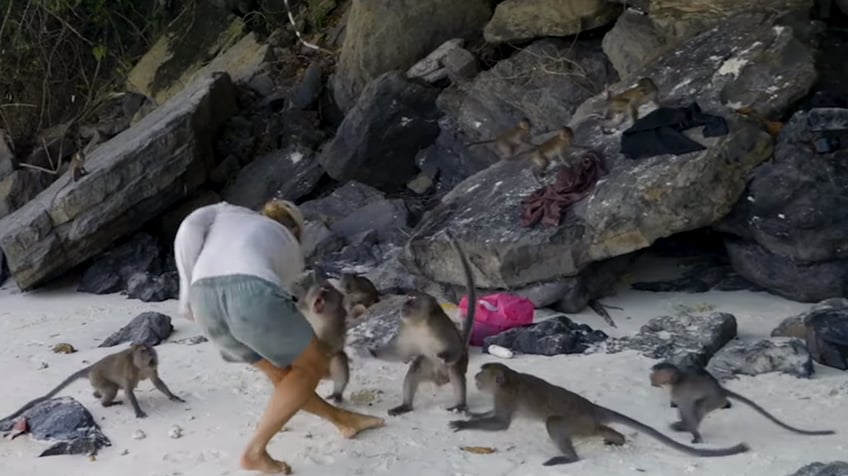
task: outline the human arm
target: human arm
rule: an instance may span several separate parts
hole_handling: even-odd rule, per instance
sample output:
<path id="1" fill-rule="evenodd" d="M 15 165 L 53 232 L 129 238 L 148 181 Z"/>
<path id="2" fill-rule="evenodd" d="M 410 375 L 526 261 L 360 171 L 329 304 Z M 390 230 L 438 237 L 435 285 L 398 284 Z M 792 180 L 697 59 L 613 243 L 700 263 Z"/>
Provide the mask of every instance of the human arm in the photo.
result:
<path id="1" fill-rule="evenodd" d="M 192 272 L 197 259 L 201 252 L 209 229 L 214 221 L 217 210 L 214 206 L 206 206 L 195 210 L 185 217 L 178 229 L 174 241 L 174 255 L 179 277 L 179 292 L 178 313 L 190 320 L 194 320 L 189 301 L 189 294 L 192 278 Z"/>

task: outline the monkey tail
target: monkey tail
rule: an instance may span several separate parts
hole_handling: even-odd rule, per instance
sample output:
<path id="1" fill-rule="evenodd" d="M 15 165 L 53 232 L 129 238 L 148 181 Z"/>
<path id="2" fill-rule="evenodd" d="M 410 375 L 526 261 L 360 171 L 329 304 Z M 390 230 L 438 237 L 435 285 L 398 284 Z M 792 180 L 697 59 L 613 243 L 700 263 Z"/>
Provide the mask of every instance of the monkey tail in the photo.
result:
<path id="1" fill-rule="evenodd" d="M 35 405 L 51 398 L 74 381 L 87 375 L 92 366 L 91 365 L 73 373 L 52 390 L 43 396 L 34 399 L 22 406 L 19 410 L 8 416 L 0 419 L 0 421 L 11 420 L 16 418 Z"/>
<path id="2" fill-rule="evenodd" d="M 713 457 L 728 456 L 746 452 L 751 448 L 745 443 L 740 443 L 732 447 L 718 448 L 697 448 L 683 444 L 663 434 L 657 430 L 647 425 L 618 412 L 603 407 L 599 407 L 603 417 L 612 421 L 618 422 L 645 433 L 663 443 L 680 451 L 694 456 L 707 457 Z"/>
<path id="3" fill-rule="evenodd" d="M 803 430 L 787 425 L 779 420 L 756 403 L 741 395 L 726 389 L 725 388 L 726 395 L 748 405 L 761 414 L 779 426 L 785 429 L 799 434 L 808 435 L 831 435 L 836 433 L 832 430 Z"/>
<path id="4" fill-rule="evenodd" d="M 466 318 L 464 324 L 462 336 L 465 348 L 469 347 L 471 334 L 475 318 L 477 301 L 476 297 L 474 277 L 469 264 L 467 258 L 458 243 L 449 230 L 445 229 L 447 235 L 460 258 L 465 276 L 466 280 L 467 296 L 467 307 Z"/>

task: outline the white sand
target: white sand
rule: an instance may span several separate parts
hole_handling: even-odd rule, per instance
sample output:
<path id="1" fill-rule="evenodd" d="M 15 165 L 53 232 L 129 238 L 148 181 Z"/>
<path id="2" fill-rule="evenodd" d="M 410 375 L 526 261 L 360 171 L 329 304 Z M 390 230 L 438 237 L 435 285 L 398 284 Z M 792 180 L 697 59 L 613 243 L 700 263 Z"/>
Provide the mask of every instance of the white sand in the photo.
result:
<path id="1" fill-rule="evenodd" d="M 298 414 L 289 423 L 289 431 L 277 435 L 270 448 L 272 455 L 286 460 L 298 475 L 386 474 L 457 475 L 570 475 L 599 476 L 641 474 L 677 476 L 682 475 L 787 475 L 809 462 L 845 459 L 848 428 L 848 384 L 844 373 L 816 365 L 816 378 L 806 381 L 779 374 L 743 377 L 728 386 L 749 396 L 791 424 L 814 429 L 833 428 L 839 433 L 834 436 L 798 436 L 783 430 L 742 405 L 711 415 L 701 429 L 708 446 L 728 446 L 745 440 L 754 448 L 746 454 L 720 458 L 694 458 L 664 446 L 647 436 L 618 425 L 630 441 L 622 448 L 607 447 L 597 440 L 577 442 L 581 462 L 547 469 L 540 464 L 556 453 L 540 424 L 518 420 L 508 431 L 492 434 L 471 431 L 454 433 L 448 429 L 450 389 L 421 388 L 415 413 L 388 419 L 386 427 L 343 440 L 331 425 L 308 414 Z M 161 374 L 173 391 L 187 399 L 187 404 L 170 402 L 146 381 L 137 396 L 150 417 L 138 421 L 124 405 L 104 409 L 95 402 L 87 382 L 78 382 L 64 391 L 88 407 L 114 445 L 101 451 L 93 463 L 83 456 L 35 457 L 45 446 L 26 437 L 0 442 L 0 471 L 1 475 L 132 476 L 199 476 L 255 474 L 237 469 L 238 458 L 272 390 L 262 375 L 244 366 L 224 363 L 209 342 L 193 346 L 168 342 L 158 347 L 162 360 Z M 8 414 L 26 401 L 50 389 L 71 372 L 113 350 L 95 348 L 101 340 L 142 311 L 153 310 L 175 316 L 176 301 L 148 304 L 118 295 L 94 296 L 74 292 L 72 287 L 21 294 L 10 281 L 0 291 L 0 364 L 6 379 L 0 389 L 0 414 Z M 669 433 L 666 425 L 675 417 L 664 392 L 649 386 L 647 370 L 653 361 L 632 352 L 578 356 L 521 356 L 505 362 L 517 370 L 530 371 Z M 609 329 L 591 310 L 572 317 L 615 335 L 633 334 L 648 318 L 672 312 L 674 305 L 708 303 L 737 316 L 741 339 L 764 337 L 781 319 L 810 307 L 762 293 L 661 294 L 624 291 L 603 301 L 626 311 L 610 310 L 620 329 Z M 380 389 L 373 403 L 350 406 L 380 415 L 399 402 L 404 366 L 357 358 L 347 394 Z M 173 340 L 199 334 L 195 324 L 175 317 Z M 460 445 L 495 446 L 495 454 L 477 455 L 460 451 Z M 471 389 L 468 402 L 476 411 L 490 406 L 486 397 Z M 49 348 L 58 342 L 70 342 L 80 351 L 71 355 L 55 354 Z M 473 354 L 469 376 L 483 363 L 497 358 Z M 168 429 L 175 424 L 184 429 L 181 439 L 168 438 Z M 148 436 L 143 440 L 131 438 L 139 428 Z M 330 391 L 327 381 L 318 388 L 322 395 Z M 675 435 L 680 440 L 688 443 L 688 435 Z"/>

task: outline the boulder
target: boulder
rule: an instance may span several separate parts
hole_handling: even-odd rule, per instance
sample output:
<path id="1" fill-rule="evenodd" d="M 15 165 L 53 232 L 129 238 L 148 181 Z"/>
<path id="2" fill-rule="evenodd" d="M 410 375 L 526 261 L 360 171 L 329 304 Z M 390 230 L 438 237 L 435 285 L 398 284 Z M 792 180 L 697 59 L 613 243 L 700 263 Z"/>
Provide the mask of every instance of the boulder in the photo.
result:
<path id="1" fill-rule="evenodd" d="M 0 180 L 0 219 L 9 215 L 23 206 L 48 187 L 51 181 L 51 175 L 42 171 L 25 168 L 21 168 L 13 171 Z"/>
<path id="2" fill-rule="evenodd" d="M 821 309 L 811 312 L 804 320 L 807 329 L 806 336 L 806 342 L 813 359 L 823 365 L 842 370 L 848 370 L 848 309 L 842 308 L 838 309 Z"/>
<path id="3" fill-rule="evenodd" d="M 126 283 L 127 298 L 138 299 L 144 302 L 161 302 L 166 300 L 179 298 L 179 276 L 177 271 L 170 271 L 159 274 L 146 272 L 133 274 Z"/>
<path id="4" fill-rule="evenodd" d="M 91 265 L 84 272 L 77 287 L 78 292 L 97 294 L 105 294 L 116 293 L 127 289 L 130 278 L 135 274 L 144 273 L 159 274 L 163 269 L 163 260 L 162 251 L 156 239 L 147 233 L 140 233 L 98 256 Z"/>
<path id="5" fill-rule="evenodd" d="M 276 150 L 253 161 L 239 172 L 234 182 L 222 191 L 223 200 L 231 203 L 253 209 L 257 209 L 268 200 L 275 197 L 296 201 L 312 191 L 325 172 L 314 156 L 314 152 L 304 147 L 291 146 L 284 149 Z"/>
<path id="6" fill-rule="evenodd" d="M 675 46 L 657 27 L 648 15 L 629 9 L 619 16 L 613 28 L 603 38 L 603 50 L 622 80 L 632 80 L 634 74 Z"/>
<path id="7" fill-rule="evenodd" d="M 746 375 L 753 376 L 773 372 L 779 372 L 788 374 L 801 378 L 810 378 L 814 373 L 813 360 L 802 339 L 783 337 L 778 337 L 751 342 L 736 340 L 721 348 L 709 361 L 706 369 L 719 380 L 730 379 L 737 375 Z"/>
<path id="8" fill-rule="evenodd" d="M 505 0 L 497 5 L 492 18 L 484 29 L 484 37 L 487 42 L 494 44 L 523 41 L 541 37 L 557 37 L 573 35 L 603 26 L 614 20 L 621 11 L 621 7 L 604 0 L 573 0 L 566 2 L 559 0 Z"/>
<path id="9" fill-rule="evenodd" d="M 809 310 L 794 316 L 790 316 L 786 318 L 769 334 L 773 337 L 794 337 L 805 340 L 807 334 L 805 321 L 807 317 L 819 310 L 830 309 L 848 309 L 848 299 L 844 298 L 830 298 L 815 304 Z"/>
<path id="10" fill-rule="evenodd" d="M 438 231 L 448 226 L 474 260 L 479 286 L 509 288 L 576 274 L 589 263 L 643 249 L 662 237 L 711 225 L 723 218 L 740 198 L 751 170 L 772 155 L 771 137 L 750 119 L 733 113 L 728 106 L 745 103 L 765 114 L 780 112 L 806 93 L 815 79 L 812 48 L 794 37 L 792 27 L 775 27 L 774 19 L 763 13 L 735 17 L 681 45 L 677 50 L 660 58 L 637 74 L 654 78 L 668 107 L 684 107 L 696 102 L 705 113 L 724 118 L 730 132 L 709 138 L 694 128 L 688 135 L 706 147 L 702 150 L 679 155 L 668 154 L 642 159 L 627 159 L 621 152 L 621 134 L 600 134 L 604 94 L 589 98 L 571 116 L 565 108 L 558 117 L 571 117 L 568 124 L 575 130 L 575 142 L 599 152 L 606 162 L 607 175 L 601 178 L 587 197 L 569 208 L 564 224 L 557 227 L 527 228 L 520 226 L 521 200 L 539 187 L 538 182 L 520 161 L 502 161 L 466 179 L 442 198 L 442 205 L 416 228 L 410 246 L 411 257 L 431 280 L 461 284 L 461 267 L 440 259 L 451 246 Z M 613 86 L 614 91 L 630 86 L 630 82 Z M 505 93 L 500 103 L 509 101 L 510 95 Z M 566 125 L 560 122 L 550 129 Z"/>
<path id="11" fill-rule="evenodd" d="M 789 476 L 848 476 L 848 462 L 840 461 L 834 461 L 827 463 L 817 462 L 805 465 Z M 848 10 L 848 6 L 846 6 L 845 10 Z"/>
<path id="12" fill-rule="evenodd" d="M 357 180 L 377 187 L 388 186 L 402 186 L 417 175 L 418 170 L 415 164 L 415 156 L 419 150 L 432 144 L 439 132 L 437 123 L 438 113 L 435 102 L 439 89 L 407 81 L 400 72 L 393 71 L 381 75 L 366 87 L 356 102 L 356 107 L 349 112 L 339 127 L 335 136 L 319 157 L 320 163 L 331 178 L 341 181 Z"/>
<path id="13" fill-rule="evenodd" d="M 848 235 L 848 169 L 844 165 L 848 159 L 848 147 L 817 155 L 809 146 L 817 138 L 826 137 L 826 133 L 810 130 L 810 112 L 798 111 L 785 125 L 778 138 L 773 159 L 756 168 L 751 175 L 746 191 L 728 216 L 715 228 L 731 235 L 725 242 L 734 268 L 747 279 L 778 295 L 801 302 L 815 302 L 832 297 L 848 296 L 848 247 L 844 246 Z"/>
<path id="14" fill-rule="evenodd" d="M 161 313 L 148 311 L 138 315 L 134 318 L 125 326 L 111 335 L 102 342 L 98 347 L 112 347 L 123 343 L 138 344 L 146 344 L 152 346 L 158 345 L 170 336 L 174 329 L 170 316 Z"/>
<path id="15" fill-rule="evenodd" d="M 0 129 L 0 182 L 10 175 L 17 166 L 14 154 L 12 152 L 11 145 L 8 138 L 8 134 L 2 129 Z"/>
<path id="16" fill-rule="evenodd" d="M 87 161 L 88 175 L 74 184 L 68 175 L 61 178 L 24 206 L 0 221 L 0 245 L 8 261 L 8 266 L 20 288 L 29 289 L 63 273 L 106 249 L 114 241 L 137 230 L 147 222 L 192 193 L 204 182 L 212 165 L 212 140 L 223 120 L 232 115 L 236 108 L 233 85 L 227 73 L 214 73 L 200 78 L 140 121 L 90 152 Z"/>
<path id="17" fill-rule="evenodd" d="M 703 368 L 716 352 L 737 336 L 737 325 L 735 317 L 729 313 L 715 312 L 705 316 L 682 312 L 677 315 L 667 315 L 654 318 L 644 325 L 636 335 L 607 340 L 607 352 L 616 352 L 627 349 L 640 351 L 644 356 L 655 359 L 666 360 L 681 366 L 693 365 Z"/>
<path id="18" fill-rule="evenodd" d="M 445 42 L 422 59 L 408 69 L 405 74 L 408 79 L 419 79 L 429 83 L 436 83 L 448 77 L 448 71 L 446 63 L 447 57 L 449 53 L 462 47 L 465 42 L 462 38 L 454 38 Z"/>
<path id="19" fill-rule="evenodd" d="M 382 74 L 394 70 L 404 71 L 446 41 L 455 38 L 469 39 L 481 33 L 484 26 L 491 16 L 492 12 L 489 0 L 466 0 L 459 2 L 452 0 L 354 0 L 348 16 L 345 38 L 331 82 L 336 103 L 345 112 L 351 109 L 365 86 Z"/>

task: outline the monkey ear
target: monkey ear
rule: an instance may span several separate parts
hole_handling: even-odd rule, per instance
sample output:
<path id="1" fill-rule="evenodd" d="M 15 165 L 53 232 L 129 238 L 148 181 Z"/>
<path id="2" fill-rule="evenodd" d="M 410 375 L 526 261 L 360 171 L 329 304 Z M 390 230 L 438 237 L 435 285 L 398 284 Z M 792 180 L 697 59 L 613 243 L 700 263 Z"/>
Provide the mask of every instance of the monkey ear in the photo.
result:
<path id="1" fill-rule="evenodd" d="M 313 302 L 313 308 L 317 313 L 321 313 L 324 311 L 325 301 L 323 294 L 319 294 L 315 299 Z"/>

